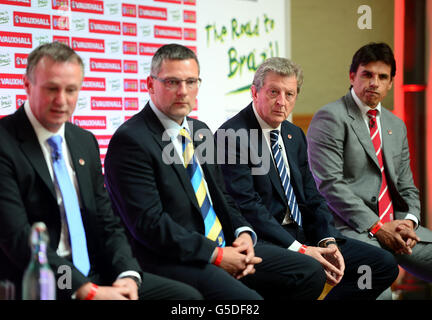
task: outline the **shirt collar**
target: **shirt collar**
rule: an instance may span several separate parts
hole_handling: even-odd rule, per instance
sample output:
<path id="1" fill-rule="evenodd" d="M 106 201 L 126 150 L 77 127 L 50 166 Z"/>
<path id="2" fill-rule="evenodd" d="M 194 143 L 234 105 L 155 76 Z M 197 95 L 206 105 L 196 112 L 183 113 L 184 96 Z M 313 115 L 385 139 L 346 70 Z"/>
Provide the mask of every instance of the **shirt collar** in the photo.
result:
<path id="1" fill-rule="evenodd" d="M 55 133 L 48 130 L 44 127 L 42 125 L 37 119 L 33 113 L 29 104 L 29 103 L 28 99 L 24 104 L 24 109 L 27 116 L 33 128 L 40 143 L 40 144 L 44 144 L 49 137 L 56 135 L 60 135 L 63 139 L 63 141 L 65 141 L 64 136 L 65 128 L 65 124 L 62 124 L 62 125 L 59 130 Z"/>
<path id="2" fill-rule="evenodd" d="M 367 112 L 372 109 L 360 100 L 356 94 L 353 88 L 351 88 L 351 93 L 354 100 L 356 104 L 359 108 L 363 116 L 366 116 Z M 381 113 L 381 103 L 380 101 L 376 108 L 373 108 L 378 111 L 378 114 L 376 115 L 380 115 Z"/>
<path id="3" fill-rule="evenodd" d="M 188 125 L 188 121 L 186 121 L 186 116 L 183 120 L 182 124 L 180 125 L 176 122 L 170 118 L 157 108 L 151 99 L 150 98 L 149 103 L 149 104 L 151 108 L 154 112 L 162 124 L 166 131 L 166 132 L 171 139 L 176 139 L 179 135 L 180 129 L 185 128 L 190 134 L 190 130 Z"/>
<path id="4" fill-rule="evenodd" d="M 280 124 L 275 128 L 272 127 L 261 118 L 256 109 L 254 102 L 252 102 L 253 109 L 254 113 L 263 132 L 268 132 L 272 130 L 279 130 L 280 133 L 281 128 L 281 124 Z"/>

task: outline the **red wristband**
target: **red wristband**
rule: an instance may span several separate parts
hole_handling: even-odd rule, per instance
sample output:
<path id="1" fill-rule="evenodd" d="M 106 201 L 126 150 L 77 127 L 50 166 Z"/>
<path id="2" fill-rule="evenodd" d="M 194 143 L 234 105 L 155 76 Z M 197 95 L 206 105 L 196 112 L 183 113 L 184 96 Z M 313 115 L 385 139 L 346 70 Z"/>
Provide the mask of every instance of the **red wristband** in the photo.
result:
<path id="1" fill-rule="evenodd" d="M 383 226 L 383 223 L 379 220 L 372 228 L 369 232 L 370 237 L 371 236 L 374 236 L 379 229 Z"/>
<path id="2" fill-rule="evenodd" d="M 86 300 L 93 300 L 95 296 L 98 289 L 98 286 L 96 284 L 92 283 L 91 282 L 91 287 L 89 292 L 85 298 L 83 299 Z"/>
<path id="3" fill-rule="evenodd" d="M 214 265 L 219 266 L 222 260 L 223 256 L 223 249 L 221 247 L 217 247 L 218 251 L 217 256 L 214 262 L 213 263 Z"/>
<path id="4" fill-rule="evenodd" d="M 304 254 L 306 250 L 307 246 L 303 244 L 298 251 L 300 253 Z"/>

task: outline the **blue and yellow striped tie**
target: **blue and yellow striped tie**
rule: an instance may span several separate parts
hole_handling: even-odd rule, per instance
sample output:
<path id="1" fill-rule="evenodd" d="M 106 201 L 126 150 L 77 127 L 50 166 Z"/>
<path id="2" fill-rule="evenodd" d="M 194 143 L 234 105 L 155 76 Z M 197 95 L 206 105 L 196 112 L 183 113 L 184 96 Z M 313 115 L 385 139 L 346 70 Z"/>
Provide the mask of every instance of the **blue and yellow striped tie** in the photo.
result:
<path id="1" fill-rule="evenodd" d="M 188 131 L 183 127 L 180 132 L 182 143 L 182 148 L 184 161 L 184 165 L 190 177 L 193 188 L 204 220 L 205 228 L 205 236 L 210 239 L 217 242 L 219 247 L 225 247 L 225 241 L 221 224 L 214 210 L 206 191 L 204 180 L 201 170 L 198 165 L 196 158 L 194 155 L 194 150 L 191 137 Z"/>

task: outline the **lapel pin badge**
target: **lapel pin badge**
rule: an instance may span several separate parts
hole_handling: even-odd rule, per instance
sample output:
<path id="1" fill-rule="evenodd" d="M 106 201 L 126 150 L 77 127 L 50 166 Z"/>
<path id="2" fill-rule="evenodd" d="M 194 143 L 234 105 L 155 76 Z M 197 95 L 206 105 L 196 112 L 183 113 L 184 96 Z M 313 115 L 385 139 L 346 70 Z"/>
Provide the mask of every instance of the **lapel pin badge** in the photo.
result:
<path id="1" fill-rule="evenodd" d="M 392 135 L 392 130 L 390 129 L 388 129 L 388 134 L 391 135 Z"/>
<path id="2" fill-rule="evenodd" d="M 79 160 L 79 164 L 82 166 L 86 165 L 85 164 L 85 160 L 81 158 Z"/>
<path id="3" fill-rule="evenodd" d="M 201 139 L 203 139 L 203 134 L 201 133 L 198 134 L 199 139 L 203 140 Z"/>
<path id="4" fill-rule="evenodd" d="M 290 134 L 287 135 L 288 139 L 292 139 L 292 135 Z"/>

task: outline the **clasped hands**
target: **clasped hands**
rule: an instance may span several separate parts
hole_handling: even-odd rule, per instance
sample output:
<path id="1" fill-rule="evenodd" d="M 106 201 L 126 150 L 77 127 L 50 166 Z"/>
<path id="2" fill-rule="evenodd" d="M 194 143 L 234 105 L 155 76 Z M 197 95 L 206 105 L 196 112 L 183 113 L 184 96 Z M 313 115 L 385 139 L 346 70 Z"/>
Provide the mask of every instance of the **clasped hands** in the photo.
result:
<path id="1" fill-rule="evenodd" d="M 126 277 L 118 279 L 110 286 L 98 286 L 92 300 L 138 300 L 138 287 L 135 281 L 130 278 Z M 78 289 L 76 293 L 76 298 L 79 300 L 83 300 L 88 294 L 91 289 L 92 283 L 88 282 Z"/>
<path id="2" fill-rule="evenodd" d="M 375 236 L 382 245 L 397 254 L 412 254 L 412 248 L 421 240 L 416 234 L 414 230 L 414 225 L 413 221 L 409 220 L 394 220 L 389 222 L 384 223 L 382 227 L 377 232 Z"/>
<path id="3" fill-rule="evenodd" d="M 236 239 L 231 246 L 227 246 L 222 248 L 223 252 L 223 256 L 219 266 L 237 279 L 239 279 L 249 274 L 254 274 L 256 270 L 254 266 L 259 263 L 262 262 L 262 258 L 255 256 L 254 248 L 252 239 L 249 233 L 243 231 Z"/>
<path id="4" fill-rule="evenodd" d="M 337 285 L 342 279 L 344 274 L 345 269 L 345 265 L 343 257 L 337 245 L 335 244 L 331 244 L 326 247 L 322 247 L 308 246 L 305 250 L 304 254 L 308 255 L 315 259 L 320 263 L 324 270 L 327 278 L 326 282 L 333 286 Z"/>

